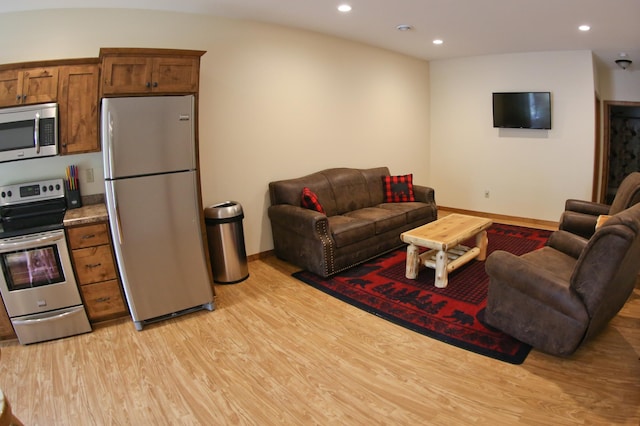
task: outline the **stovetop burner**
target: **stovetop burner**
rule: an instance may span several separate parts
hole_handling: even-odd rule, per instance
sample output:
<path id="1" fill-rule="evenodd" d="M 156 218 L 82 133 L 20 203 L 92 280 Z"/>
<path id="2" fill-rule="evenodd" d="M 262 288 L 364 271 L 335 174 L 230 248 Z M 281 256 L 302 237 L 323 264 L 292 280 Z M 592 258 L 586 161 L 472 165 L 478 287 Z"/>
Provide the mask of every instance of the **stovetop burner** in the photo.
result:
<path id="1" fill-rule="evenodd" d="M 63 179 L 52 179 L 0 187 L 0 238 L 5 238 L 63 228 L 63 221 L 66 208 Z"/>

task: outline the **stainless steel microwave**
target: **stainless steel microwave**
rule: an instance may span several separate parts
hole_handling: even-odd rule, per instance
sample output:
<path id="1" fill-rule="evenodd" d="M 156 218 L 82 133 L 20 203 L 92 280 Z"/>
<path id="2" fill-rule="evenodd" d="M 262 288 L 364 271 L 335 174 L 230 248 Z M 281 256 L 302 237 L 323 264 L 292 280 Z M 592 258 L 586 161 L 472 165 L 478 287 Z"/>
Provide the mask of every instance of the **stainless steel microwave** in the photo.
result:
<path id="1" fill-rule="evenodd" d="M 0 109 L 0 162 L 4 162 L 58 155 L 58 107 L 56 103 L 47 103 Z"/>

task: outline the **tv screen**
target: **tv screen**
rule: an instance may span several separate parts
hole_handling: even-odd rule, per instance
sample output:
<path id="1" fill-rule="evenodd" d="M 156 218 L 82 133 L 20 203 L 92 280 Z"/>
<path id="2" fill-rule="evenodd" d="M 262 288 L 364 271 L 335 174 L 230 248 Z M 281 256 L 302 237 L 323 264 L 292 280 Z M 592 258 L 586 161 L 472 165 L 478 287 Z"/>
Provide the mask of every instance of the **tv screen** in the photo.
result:
<path id="1" fill-rule="evenodd" d="M 503 92 L 501 93 L 493 93 L 493 127 L 498 128 L 516 128 L 539 129 L 551 129 L 551 109 L 550 92 Z"/>

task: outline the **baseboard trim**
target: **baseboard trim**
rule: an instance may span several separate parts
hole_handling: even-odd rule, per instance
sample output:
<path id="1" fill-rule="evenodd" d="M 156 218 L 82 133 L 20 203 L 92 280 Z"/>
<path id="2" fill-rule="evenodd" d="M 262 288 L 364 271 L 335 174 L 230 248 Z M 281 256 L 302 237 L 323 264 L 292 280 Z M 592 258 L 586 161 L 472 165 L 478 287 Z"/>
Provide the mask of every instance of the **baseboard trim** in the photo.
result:
<path id="1" fill-rule="evenodd" d="M 526 225 L 540 229 L 557 230 L 559 225 L 559 222 L 550 221 L 521 217 L 497 214 L 467 210 L 443 206 L 438 206 L 438 213 L 444 215 L 454 213 L 464 214 L 488 218 L 494 220 L 495 222 L 507 224 Z"/>

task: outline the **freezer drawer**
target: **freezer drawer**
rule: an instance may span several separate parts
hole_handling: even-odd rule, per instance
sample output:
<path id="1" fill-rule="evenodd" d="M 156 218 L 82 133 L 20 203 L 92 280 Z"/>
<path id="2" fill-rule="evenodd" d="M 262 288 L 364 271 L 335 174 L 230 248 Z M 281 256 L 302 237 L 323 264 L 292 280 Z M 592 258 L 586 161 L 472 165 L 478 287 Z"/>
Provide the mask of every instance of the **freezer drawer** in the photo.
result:
<path id="1" fill-rule="evenodd" d="M 11 320 L 15 331 L 19 341 L 22 345 L 55 339 L 90 332 L 91 328 L 89 321 L 83 306 L 81 305 L 48 312 L 12 318 Z"/>

